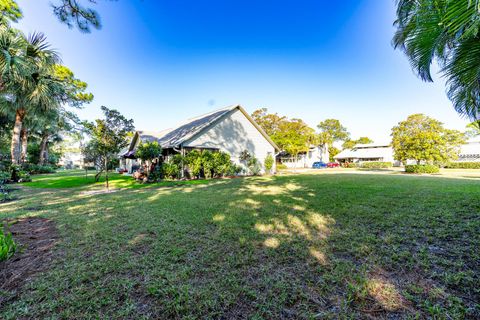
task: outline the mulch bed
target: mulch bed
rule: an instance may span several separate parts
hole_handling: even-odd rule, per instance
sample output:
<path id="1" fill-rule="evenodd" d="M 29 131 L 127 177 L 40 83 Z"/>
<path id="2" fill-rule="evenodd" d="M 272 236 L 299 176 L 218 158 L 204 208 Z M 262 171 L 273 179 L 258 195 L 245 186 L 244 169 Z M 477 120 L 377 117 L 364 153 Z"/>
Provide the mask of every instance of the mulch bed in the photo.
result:
<path id="1" fill-rule="evenodd" d="M 58 233 L 53 221 L 43 218 L 34 218 L 17 219 L 4 221 L 4 224 L 11 225 L 6 229 L 11 233 L 17 245 L 17 252 L 9 259 L 0 263 L 0 309 L 10 300 L 15 298 L 19 294 L 21 287 L 32 280 L 36 274 L 48 269 L 53 259 L 52 249 L 58 241 Z"/>

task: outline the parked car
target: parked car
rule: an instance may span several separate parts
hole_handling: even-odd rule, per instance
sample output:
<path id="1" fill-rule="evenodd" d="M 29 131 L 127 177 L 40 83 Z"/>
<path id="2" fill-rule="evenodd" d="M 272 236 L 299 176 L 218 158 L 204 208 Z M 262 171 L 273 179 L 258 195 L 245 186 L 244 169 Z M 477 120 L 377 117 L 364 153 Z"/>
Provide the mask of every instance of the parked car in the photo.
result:
<path id="1" fill-rule="evenodd" d="M 327 168 L 327 164 L 323 162 L 314 162 L 312 166 L 313 169 L 320 169 Z"/>
<path id="2" fill-rule="evenodd" d="M 336 162 L 329 162 L 328 164 L 327 162 L 327 167 L 330 168 L 336 168 L 340 166 L 340 164 Z"/>

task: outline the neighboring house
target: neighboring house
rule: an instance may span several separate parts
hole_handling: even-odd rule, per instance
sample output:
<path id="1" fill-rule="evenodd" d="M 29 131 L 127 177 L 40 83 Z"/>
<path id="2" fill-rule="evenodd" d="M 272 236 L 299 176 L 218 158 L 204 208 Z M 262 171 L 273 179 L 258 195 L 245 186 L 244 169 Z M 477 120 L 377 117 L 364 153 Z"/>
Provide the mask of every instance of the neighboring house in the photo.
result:
<path id="1" fill-rule="evenodd" d="M 59 160 L 58 164 L 66 169 L 82 168 L 84 163 L 83 154 L 79 151 L 68 151 L 63 153 Z"/>
<path id="2" fill-rule="evenodd" d="M 308 152 L 299 154 L 296 158 L 284 152 L 280 153 L 277 157 L 277 161 L 289 168 L 311 168 L 314 162 L 322 162 L 329 163 L 329 156 L 328 145 L 322 146 L 311 146 Z"/>
<path id="3" fill-rule="evenodd" d="M 341 163 L 346 162 L 360 163 L 370 161 L 377 161 L 390 162 L 395 166 L 399 166 L 401 165 L 400 161 L 394 159 L 394 153 L 392 147 L 390 147 L 389 143 L 385 143 L 379 144 L 373 143 L 371 144 L 357 144 L 351 149 L 345 149 L 334 157 L 334 159 Z M 480 161 L 480 139 L 471 139 L 461 146 L 459 157 L 455 162 L 473 162 Z M 406 164 L 415 164 L 414 160 L 408 160 Z"/>
<path id="4" fill-rule="evenodd" d="M 158 141 L 162 148 L 162 155 L 166 158 L 175 154 L 185 154 L 194 149 L 201 150 L 222 151 L 227 153 L 231 156 L 231 160 L 238 165 L 245 165 L 240 159 L 240 154 L 245 150 L 258 159 L 263 167 L 264 159 L 270 154 L 273 158 L 279 150 L 277 146 L 241 106 L 237 105 L 214 111 L 210 113 L 188 120 L 184 123 L 174 128 L 158 132 L 137 131 L 132 139 L 129 147 L 121 153 L 120 167 L 131 173 L 139 164 L 135 156 L 135 150 L 140 141 Z"/>
<path id="5" fill-rule="evenodd" d="M 360 163 L 362 162 L 373 161 L 390 162 L 396 165 L 400 165 L 399 162 L 394 160 L 393 153 L 393 149 L 391 148 L 389 143 L 373 143 L 369 144 L 359 144 L 355 145 L 352 149 L 346 149 L 342 151 L 333 158 L 341 163 L 346 162 Z"/>
<path id="6" fill-rule="evenodd" d="M 458 162 L 480 162 L 480 137 L 476 137 L 476 138 L 469 139 L 466 144 L 462 145 L 461 148 L 459 155 Z"/>

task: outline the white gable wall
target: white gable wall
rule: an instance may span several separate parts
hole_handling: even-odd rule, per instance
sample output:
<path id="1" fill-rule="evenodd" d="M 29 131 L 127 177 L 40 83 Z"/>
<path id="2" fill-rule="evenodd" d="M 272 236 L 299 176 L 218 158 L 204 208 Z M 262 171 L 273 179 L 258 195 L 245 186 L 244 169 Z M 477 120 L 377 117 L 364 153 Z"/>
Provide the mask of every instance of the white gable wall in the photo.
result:
<path id="1" fill-rule="evenodd" d="M 258 159 L 263 167 L 264 161 L 269 153 L 275 158 L 275 149 L 259 131 L 246 117 L 240 110 L 236 109 L 235 110 L 205 132 L 201 134 L 194 139 L 185 143 L 184 147 L 207 148 L 216 148 L 231 155 L 232 161 L 239 165 L 244 165 L 239 158 L 242 151 L 247 150 L 250 154 Z M 273 170 L 275 172 L 275 163 Z"/>

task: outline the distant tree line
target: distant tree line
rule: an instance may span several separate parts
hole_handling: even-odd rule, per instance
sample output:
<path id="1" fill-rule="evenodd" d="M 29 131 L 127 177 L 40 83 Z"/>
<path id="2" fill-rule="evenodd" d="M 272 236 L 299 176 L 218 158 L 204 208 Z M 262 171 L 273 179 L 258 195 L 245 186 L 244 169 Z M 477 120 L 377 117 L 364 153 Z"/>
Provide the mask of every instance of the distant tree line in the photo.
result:
<path id="1" fill-rule="evenodd" d="M 480 121 L 475 121 L 468 125 L 465 132 L 445 128 L 441 122 L 422 114 L 413 114 L 392 129 L 392 143 L 395 159 L 405 162 L 410 159 L 418 162 L 445 163 L 457 159 L 461 146 L 468 138 L 480 136 Z M 330 161 L 334 161 L 333 157 L 341 151 L 337 146 L 340 142 L 343 150 L 352 148 L 359 144 L 369 144 L 374 142 L 369 137 L 363 136 L 356 139 L 351 138 L 347 128 L 337 119 L 327 119 L 320 122 L 317 126 L 318 132 L 310 127 L 301 119 L 289 119 L 276 113 L 268 113 L 268 108 L 260 108 L 252 113 L 252 117 L 281 149 L 297 159 L 299 154 L 308 152 L 311 147 L 320 146 L 328 146 Z"/>

